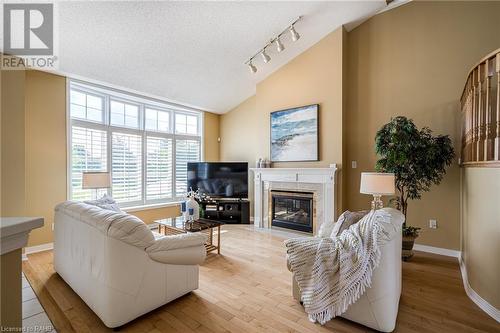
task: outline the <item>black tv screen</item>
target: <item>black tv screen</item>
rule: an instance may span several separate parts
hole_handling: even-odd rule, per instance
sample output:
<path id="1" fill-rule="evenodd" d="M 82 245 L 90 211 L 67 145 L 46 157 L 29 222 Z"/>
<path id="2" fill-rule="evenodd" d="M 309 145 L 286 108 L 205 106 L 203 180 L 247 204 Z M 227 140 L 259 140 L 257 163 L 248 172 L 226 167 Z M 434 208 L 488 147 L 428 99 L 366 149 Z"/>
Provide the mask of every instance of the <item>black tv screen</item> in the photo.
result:
<path id="1" fill-rule="evenodd" d="M 193 189 L 194 191 L 198 190 L 214 198 L 248 198 L 248 163 L 240 162 L 188 162 L 187 169 L 187 190 Z"/>

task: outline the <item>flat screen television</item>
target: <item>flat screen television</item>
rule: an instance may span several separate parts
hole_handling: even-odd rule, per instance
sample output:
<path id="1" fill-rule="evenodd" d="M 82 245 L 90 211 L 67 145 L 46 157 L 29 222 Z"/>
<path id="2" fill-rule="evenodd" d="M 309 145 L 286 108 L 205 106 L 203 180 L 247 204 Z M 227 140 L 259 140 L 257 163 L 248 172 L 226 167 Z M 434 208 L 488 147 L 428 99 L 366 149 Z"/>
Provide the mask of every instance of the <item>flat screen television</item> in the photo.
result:
<path id="1" fill-rule="evenodd" d="M 195 191 L 198 190 L 202 193 L 206 194 L 213 198 L 248 198 L 248 163 L 244 162 L 188 162 L 187 169 L 187 186 L 188 192 L 191 188 Z"/>

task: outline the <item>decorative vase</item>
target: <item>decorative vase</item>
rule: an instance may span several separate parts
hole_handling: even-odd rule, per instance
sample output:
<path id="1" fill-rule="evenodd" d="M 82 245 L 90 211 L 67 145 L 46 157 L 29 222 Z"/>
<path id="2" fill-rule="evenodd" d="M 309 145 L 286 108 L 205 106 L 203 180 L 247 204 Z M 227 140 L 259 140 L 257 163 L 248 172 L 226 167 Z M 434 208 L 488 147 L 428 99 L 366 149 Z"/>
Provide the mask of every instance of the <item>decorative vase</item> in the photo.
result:
<path id="1" fill-rule="evenodd" d="M 417 237 L 415 236 L 403 236 L 402 241 L 402 257 L 403 261 L 408 261 L 414 254 L 413 250 L 414 242 Z"/>
<path id="2" fill-rule="evenodd" d="M 198 220 L 200 215 L 200 208 L 199 204 L 193 197 L 189 197 L 187 201 L 186 202 L 186 207 L 188 212 L 190 210 L 188 209 L 193 209 L 193 216 L 192 216 L 194 220 Z"/>

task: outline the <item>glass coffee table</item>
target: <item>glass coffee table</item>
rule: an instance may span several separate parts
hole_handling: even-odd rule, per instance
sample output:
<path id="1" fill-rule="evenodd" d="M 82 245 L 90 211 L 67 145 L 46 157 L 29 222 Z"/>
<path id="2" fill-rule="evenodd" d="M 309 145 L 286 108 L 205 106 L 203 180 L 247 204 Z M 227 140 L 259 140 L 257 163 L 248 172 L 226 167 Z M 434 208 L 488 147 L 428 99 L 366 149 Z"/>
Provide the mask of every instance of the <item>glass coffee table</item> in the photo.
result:
<path id="1" fill-rule="evenodd" d="M 201 218 L 192 222 L 184 222 L 183 217 L 175 217 L 171 218 L 167 218 L 153 221 L 158 224 L 158 230 L 160 234 L 167 235 L 172 235 L 193 232 L 204 232 L 209 236 L 205 246 L 207 253 L 217 250 L 217 254 L 220 254 L 220 232 L 221 227 L 224 223 L 222 222 Z M 217 243 L 214 245 L 214 229 L 217 229 Z"/>

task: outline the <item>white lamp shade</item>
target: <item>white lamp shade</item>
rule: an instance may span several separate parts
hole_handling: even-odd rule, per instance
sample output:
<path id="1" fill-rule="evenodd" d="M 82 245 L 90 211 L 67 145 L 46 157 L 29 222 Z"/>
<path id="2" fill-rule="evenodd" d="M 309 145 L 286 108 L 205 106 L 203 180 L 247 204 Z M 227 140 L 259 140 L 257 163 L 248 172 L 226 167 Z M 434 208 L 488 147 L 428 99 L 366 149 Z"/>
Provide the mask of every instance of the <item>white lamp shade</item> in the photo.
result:
<path id="1" fill-rule="evenodd" d="M 393 173 L 384 173 L 366 172 L 362 172 L 361 175 L 360 193 L 366 194 L 379 195 L 393 195 L 395 192 L 395 177 Z"/>
<path id="2" fill-rule="evenodd" d="M 85 172 L 83 173 L 82 182 L 82 189 L 90 189 L 109 188 L 111 184 L 109 172 Z"/>

